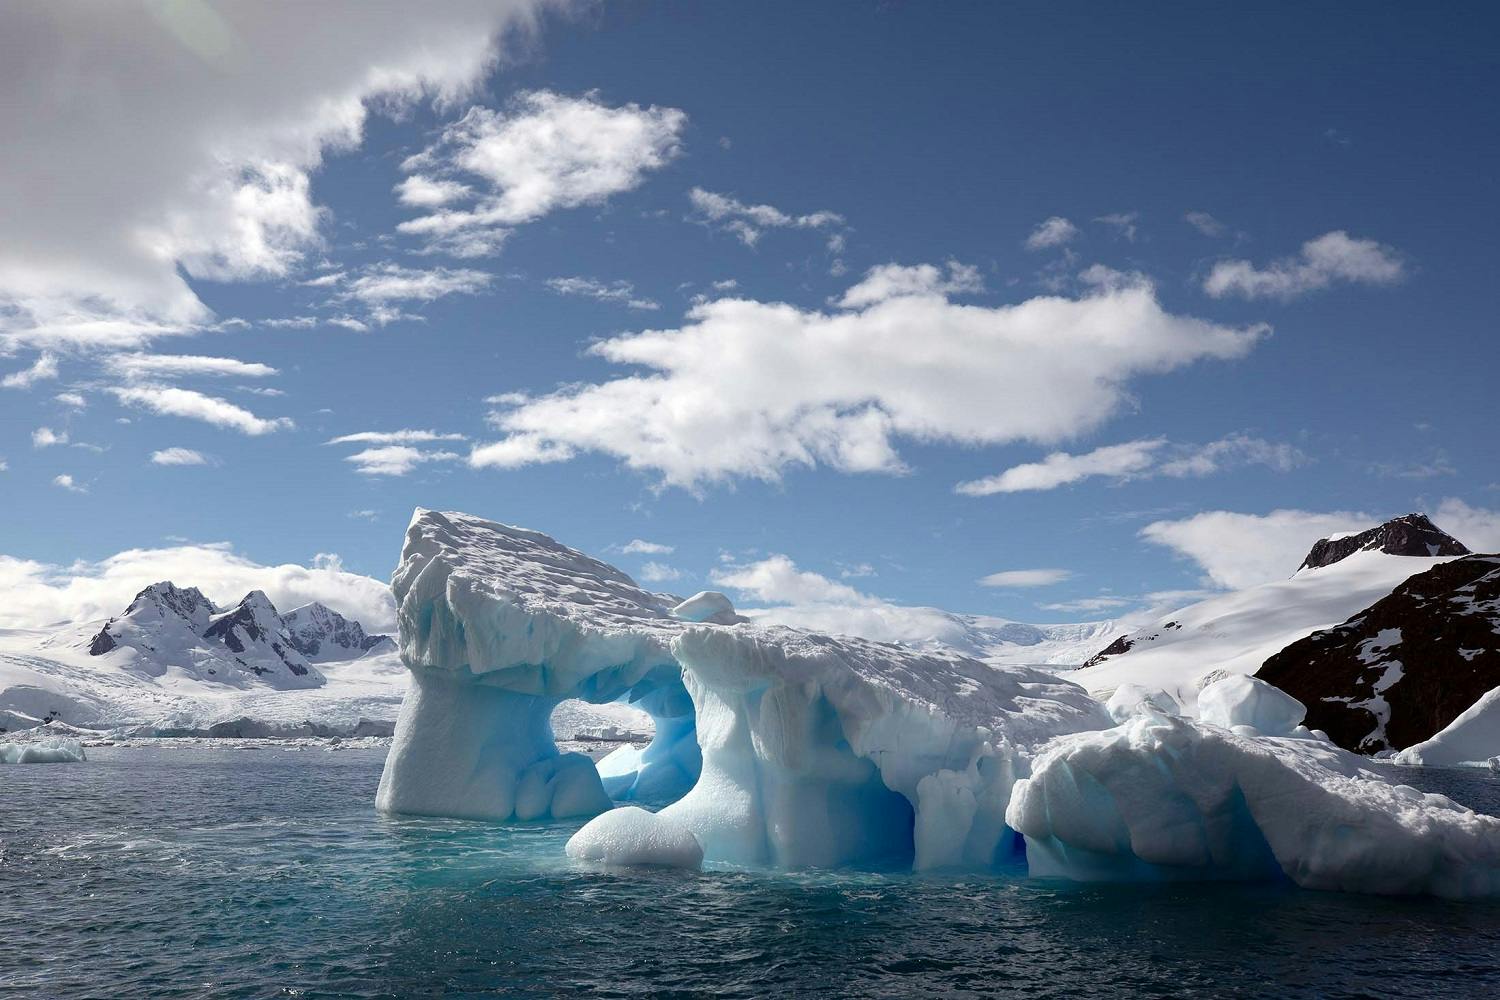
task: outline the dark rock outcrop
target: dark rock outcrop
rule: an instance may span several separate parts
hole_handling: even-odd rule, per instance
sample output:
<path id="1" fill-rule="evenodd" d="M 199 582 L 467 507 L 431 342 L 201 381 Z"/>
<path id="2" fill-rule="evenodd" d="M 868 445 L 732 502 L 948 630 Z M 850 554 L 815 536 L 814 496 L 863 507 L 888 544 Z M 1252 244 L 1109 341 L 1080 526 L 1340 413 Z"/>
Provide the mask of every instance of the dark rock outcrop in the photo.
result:
<path id="1" fill-rule="evenodd" d="M 1331 565 L 1359 551 L 1378 551 L 1394 555 L 1427 557 L 1468 555 L 1470 550 L 1431 522 L 1425 514 L 1413 513 L 1392 519 L 1374 528 L 1359 533 L 1331 539 L 1321 539 L 1315 543 L 1299 569 L 1319 568 Z"/>
<path id="2" fill-rule="evenodd" d="M 1440 565 L 1409 578 L 1386 597 L 1339 626 L 1316 632 L 1267 659 L 1256 675 L 1302 701 L 1308 710 L 1306 725 L 1326 731 L 1339 746 L 1366 753 L 1405 748 L 1433 736 L 1500 682 L 1500 555 L 1470 555 Z"/>
<path id="3" fill-rule="evenodd" d="M 1081 666 L 1085 668 L 1097 665 L 1110 657 L 1119 655 L 1128 652 L 1135 643 L 1129 635 L 1121 635 L 1115 639 L 1106 647 L 1085 661 Z"/>

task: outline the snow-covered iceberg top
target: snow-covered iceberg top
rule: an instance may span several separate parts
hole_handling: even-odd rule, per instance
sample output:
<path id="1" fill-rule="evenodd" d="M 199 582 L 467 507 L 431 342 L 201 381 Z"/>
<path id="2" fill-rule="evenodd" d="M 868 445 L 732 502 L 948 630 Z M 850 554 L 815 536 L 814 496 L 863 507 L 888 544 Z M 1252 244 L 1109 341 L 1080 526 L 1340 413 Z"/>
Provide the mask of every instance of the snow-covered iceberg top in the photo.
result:
<path id="1" fill-rule="evenodd" d="M 80 740 L 54 737 L 0 741 L 0 764 L 65 763 L 78 763 L 86 760 L 86 755 Z"/>

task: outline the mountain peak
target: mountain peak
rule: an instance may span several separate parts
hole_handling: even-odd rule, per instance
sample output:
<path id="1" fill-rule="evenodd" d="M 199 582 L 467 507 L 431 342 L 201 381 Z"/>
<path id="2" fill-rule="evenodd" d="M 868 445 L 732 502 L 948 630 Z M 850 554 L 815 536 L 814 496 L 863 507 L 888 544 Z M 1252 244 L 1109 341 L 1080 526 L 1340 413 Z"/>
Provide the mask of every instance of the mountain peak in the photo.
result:
<path id="1" fill-rule="evenodd" d="M 1314 544 L 1298 570 L 1326 567 L 1360 551 L 1377 551 L 1393 555 L 1429 557 L 1469 555 L 1471 550 L 1438 527 L 1423 513 L 1410 513 L 1387 521 L 1380 525 L 1362 532 L 1322 538 Z"/>

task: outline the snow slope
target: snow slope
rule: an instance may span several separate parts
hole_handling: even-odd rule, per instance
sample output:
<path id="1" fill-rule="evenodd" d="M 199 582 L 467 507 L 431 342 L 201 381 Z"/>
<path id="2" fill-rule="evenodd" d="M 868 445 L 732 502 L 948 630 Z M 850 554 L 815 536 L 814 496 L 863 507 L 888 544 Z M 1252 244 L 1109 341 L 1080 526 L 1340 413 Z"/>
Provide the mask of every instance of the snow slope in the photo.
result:
<path id="1" fill-rule="evenodd" d="M 1254 674 L 1267 658 L 1315 631 L 1335 626 L 1382 598 L 1409 577 L 1453 558 L 1393 555 L 1378 551 L 1357 551 L 1328 566 L 1302 569 L 1289 578 L 1214 597 L 1160 617 L 1155 623 L 1128 635 L 1129 649 L 1067 675 L 1099 697 L 1106 697 L 1122 684 L 1130 683 L 1167 691 L 1180 704 L 1191 709 L 1203 684 L 1225 674 Z"/>

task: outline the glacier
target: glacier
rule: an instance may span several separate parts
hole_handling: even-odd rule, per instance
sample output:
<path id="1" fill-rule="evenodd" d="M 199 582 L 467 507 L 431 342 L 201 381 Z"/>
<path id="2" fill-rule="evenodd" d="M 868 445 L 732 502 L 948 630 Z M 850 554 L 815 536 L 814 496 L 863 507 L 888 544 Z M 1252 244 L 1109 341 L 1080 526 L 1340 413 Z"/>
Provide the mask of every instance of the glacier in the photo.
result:
<path id="1" fill-rule="evenodd" d="M 686 599 L 644 590 L 622 572 L 541 534 L 468 515 L 418 509 L 392 583 L 398 610 L 401 656 L 412 676 L 376 798 L 381 811 L 499 820 L 588 819 L 567 843 L 567 854 L 580 862 L 697 868 L 706 863 L 779 868 L 897 867 L 920 871 L 1024 866 L 1033 875 L 1081 879 L 1264 879 L 1326 889 L 1464 897 L 1500 894 L 1500 820 L 1390 781 L 1304 725 L 1302 704 L 1259 679 L 1232 675 L 1205 687 L 1191 707 L 1159 688 L 1119 685 L 1107 707 L 1074 683 L 1033 668 L 991 664 L 942 648 L 918 648 L 745 621 L 722 594 L 705 593 Z M 559 751 L 548 718 L 563 699 L 626 704 L 651 714 L 656 734 L 644 749 L 622 747 L 599 762 Z"/>

